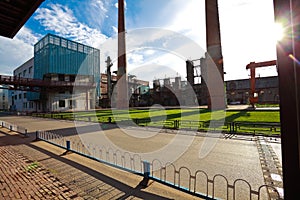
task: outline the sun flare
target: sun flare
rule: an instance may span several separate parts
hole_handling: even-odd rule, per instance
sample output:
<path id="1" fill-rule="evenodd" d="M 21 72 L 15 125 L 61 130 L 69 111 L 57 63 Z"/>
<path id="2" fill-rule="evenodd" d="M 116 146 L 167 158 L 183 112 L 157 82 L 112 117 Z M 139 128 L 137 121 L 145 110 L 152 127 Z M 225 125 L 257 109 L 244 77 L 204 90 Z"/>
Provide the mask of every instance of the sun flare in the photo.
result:
<path id="1" fill-rule="evenodd" d="M 274 23 L 272 32 L 275 40 L 278 41 L 282 40 L 284 36 L 284 31 L 283 26 L 279 23 Z"/>

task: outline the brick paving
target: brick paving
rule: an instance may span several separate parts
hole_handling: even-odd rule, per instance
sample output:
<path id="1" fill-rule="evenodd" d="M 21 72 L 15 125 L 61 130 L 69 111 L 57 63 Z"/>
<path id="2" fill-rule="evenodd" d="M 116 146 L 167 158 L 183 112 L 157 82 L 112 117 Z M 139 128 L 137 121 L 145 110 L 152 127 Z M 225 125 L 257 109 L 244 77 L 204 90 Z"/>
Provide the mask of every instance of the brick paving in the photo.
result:
<path id="1" fill-rule="evenodd" d="M 0 146 L 0 199 L 11 200 L 9 199 L 22 199 L 76 199 L 77 200 L 82 199 L 73 191 L 69 188 L 56 177 L 47 170 L 42 167 L 39 163 L 29 160 L 22 155 L 14 151 L 14 150 L 11 146 L 7 145 L 8 146 Z"/>
<path id="2" fill-rule="evenodd" d="M 186 199 L 197 200 L 202 198 L 196 197 L 150 180 L 146 186 L 142 184 L 143 177 L 110 167 L 100 163 L 73 153 L 65 154 L 65 150 L 42 141 L 35 141 L 35 134 L 31 133 L 26 137 L 5 128 L 0 127 L 0 200 L 23 199 L 37 199 L 41 200 L 48 199 L 102 200 L 153 199 L 157 200 Z"/>

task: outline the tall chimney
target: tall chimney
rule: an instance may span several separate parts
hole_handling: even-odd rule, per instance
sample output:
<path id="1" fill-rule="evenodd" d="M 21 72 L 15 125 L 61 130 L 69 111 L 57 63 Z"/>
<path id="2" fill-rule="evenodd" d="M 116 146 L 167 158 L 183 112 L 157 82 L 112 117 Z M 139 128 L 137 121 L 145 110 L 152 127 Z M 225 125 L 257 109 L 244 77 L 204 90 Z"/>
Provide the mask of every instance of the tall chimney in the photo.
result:
<path id="1" fill-rule="evenodd" d="M 124 5 L 124 0 L 118 0 L 118 66 L 117 77 L 118 81 L 117 86 L 117 108 L 123 109 L 128 107 L 129 104 L 128 99 L 128 88 L 127 75 L 126 56 L 126 52 L 125 31 L 125 26 Z"/>
<path id="2" fill-rule="evenodd" d="M 223 59 L 221 45 L 220 28 L 219 21 L 218 4 L 218 0 L 205 0 L 206 18 L 206 40 L 207 50 L 206 64 L 207 70 L 206 85 L 209 90 L 208 103 L 208 109 L 225 109 L 225 99 L 224 80 Z M 217 70 L 214 69 L 215 66 L 217 66 Z M 209 55 L 211 59 L 207 58 Z"/>

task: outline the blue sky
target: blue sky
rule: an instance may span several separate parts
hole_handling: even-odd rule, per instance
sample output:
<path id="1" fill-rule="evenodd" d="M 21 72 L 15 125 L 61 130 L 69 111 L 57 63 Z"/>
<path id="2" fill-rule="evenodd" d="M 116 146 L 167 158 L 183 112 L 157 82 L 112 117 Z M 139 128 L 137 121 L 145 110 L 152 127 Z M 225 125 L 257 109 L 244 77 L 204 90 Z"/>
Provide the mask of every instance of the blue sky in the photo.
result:
<path id="1" fill-rule="evenodd" d="M 117 24 L 117 0 L 45 0 L 24 26 L 13 39 L 0 37 L 0 74 L 12 74 L 13 70 L 33 56 L 33 45 L 47 33 L 52 33 L 85 44 L 98 48 L 104 53 L 101 64 L 101 71 L 104 71 L 104 57 L 111 54 L 104 50 L 111 39 L 116 36 Z M 254 61 L 258 62 L 276 59 L 275 47 L 276 41 L 274 37 L 273 22 L 273 9 L 272 0 L 219 0 L 220 24 L 221 30 L 222 48 L 224 59 L 225 80 L 248 78 L 249 72 L 244 68 L 248 63 Z M 126 0 L 126 28 L 128 32 L 128 41 L 137 41 L 139 37 L 141 44 L 153 36 L 148 34 L 147 28 L 166 30 L 164 33 L 171 31 L 192 41 L 204 50 L 196 55 L 192 53 L 189 58 L 193 59 L 200 58 L 205 50 L 205 25 L 204 0 Z M 161 78 L 179 74 L 185 77 L 185 58 L 175 53 L 186 44 L 178 43 L 173 53 L 158 46 L 154 48 L 143 48 L 131 50 L 127 57 L 129 73 L 134 74 L 143 79 Z M 275 67 L 257 69 L 257 75 L 264 76 L 277 75 Z M 145 35 L 136 36 L 135 29 L 145 29 Z M 115 52 L 116 48 L 114 41 L 110 50 Z M 111 57 L 115 58 L 112 52 Z"/>

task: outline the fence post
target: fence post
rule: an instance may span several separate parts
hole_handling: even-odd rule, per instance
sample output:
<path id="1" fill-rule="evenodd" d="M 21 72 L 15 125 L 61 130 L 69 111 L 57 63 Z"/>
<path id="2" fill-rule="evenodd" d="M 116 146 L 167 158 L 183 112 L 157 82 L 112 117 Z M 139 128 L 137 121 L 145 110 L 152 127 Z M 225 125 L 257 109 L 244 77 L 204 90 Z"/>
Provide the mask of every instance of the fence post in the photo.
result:
<path id="1" fill-rule="evenodd" d="M 234 133 L 234 122 L 230 122 L 229 126 L 230 124 L 230 132 L 231 134 Z"/>
<path id="2" fill-rule="evenodd" d="M 144 176 L 145 178 L 149 178 L 150 174 L 150 163 L 146 161 L 143 161 Z"/>
<path id="3" fill-rule="evenodd" d="M 233 129 L 233 133 L 236 133 L 237 129 L 235 122 L 232 122 Z"/>
<path id="4" fill-rule="evenodd" d="M 38 137 L 39 131 L 36 131 L 36 140 L 35 138 L 36 141 L 40 138 Z"/>
<path id="5" fill-rule="evenodd" d="M 112 118 L 110 117 L 108 117 L 108 122 L 111 123 L 112 122 Z"/>
<path id="6" fill-rule="evenodd" d="M 29 136 L 27 134 L 27 129 L 25 129 L 25 137 Z"/>
<path id="7" fill-rule="evenodd" d="M 11 124 L 9 130 L 12 131 L 12 126 Z"/>
<path id="8" fill-rule="evenodd" d="M 67 151 L 70 151 L 71 149 L 70 145 L 70 141 L 66 141 L 66 145 Z"/>

